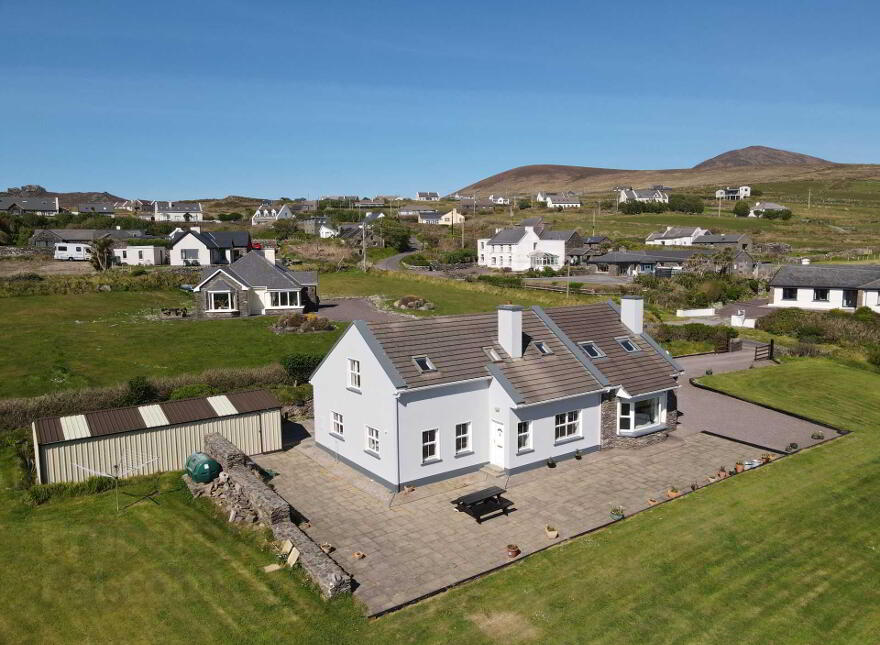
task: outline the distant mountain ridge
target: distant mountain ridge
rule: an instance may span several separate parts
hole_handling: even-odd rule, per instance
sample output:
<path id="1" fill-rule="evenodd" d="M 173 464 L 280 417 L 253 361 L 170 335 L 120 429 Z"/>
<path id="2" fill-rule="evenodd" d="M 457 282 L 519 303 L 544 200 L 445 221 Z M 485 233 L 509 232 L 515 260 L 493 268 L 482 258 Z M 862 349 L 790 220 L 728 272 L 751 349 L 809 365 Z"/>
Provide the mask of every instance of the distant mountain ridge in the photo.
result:
<path id="1" fill-rule="evenodd" d="M 692 168 L 647 170 L 631 170 L 594 167 L 546 164 L 525 165 L 501 172 L 471 184 L 456 191 L 462 194 L 533 194 L 539 191 L 609 192 L 619 186 L 648 187 L 661 184 L 677 188 L 748 183 L 846 177 L 880 179 L 880 166 L 868 164 L 842 164 L 803 154 L 762 146 L 750 146 L 745 148 L 728 151 L 699 163 Z"/>
<path id="2" fill-rule="evenodd" d="M 99 202 L 106 202 L 113 203 L 123 201 L 126 199 L 107 192 L 57 192 L 49 191 L 41 185 L 26 185 L 19 187 L 10 187 L 6 191 L 0 192 L 0 197 L 5 197 L 9 196 L 18 197 L 58 197 L 59 201 L 59 205 L 63 208 L 73 208 L 82 203 Z"/>
<path id="3" fill-rule="evenodd" d="M 799 165 L 803 164 L 820 165 L 828 165 L 834 163 L 827 160 L 813 156 L 762 146 L 750 146 L 744 148 L 728 151 L 704 161 L 694 166 L 693 169 L 707 169 L 752 166 L 779 165 Z"/>

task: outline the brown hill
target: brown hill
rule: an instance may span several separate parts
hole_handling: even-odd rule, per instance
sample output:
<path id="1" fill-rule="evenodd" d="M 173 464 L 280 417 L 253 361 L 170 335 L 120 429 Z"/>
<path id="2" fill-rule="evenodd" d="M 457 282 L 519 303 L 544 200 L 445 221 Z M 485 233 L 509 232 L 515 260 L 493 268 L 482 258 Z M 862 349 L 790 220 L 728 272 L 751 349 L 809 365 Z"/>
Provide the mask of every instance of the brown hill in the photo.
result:
<path id="1" fill-rule="evenodd" d="M 675 188 L 704 187 L 788 181 L 835 179 L 880 179 L 880 165 L 864 164 L 839 164 L 806 155 L 757 146 L 731 151 L 705 161 L 692 168 L 685 169 L 629 170 L 544 164 L 521 166 L 492 176 L 460 189 L 458 193 L 486 196 L 493 193 L 515 195 L 533 195 L 538 191 L 572 191 L 580 194 L 610 191 L 617 186 L 648 187 L 661 184 Z"/>
<path id="2" fill-rule="evenodd" d="M 93 202 L 107 202 L 114 203 L 126 199 L 107 192 L 55 192 L 46 190 L 43 186 L 37 185 L 24 185 L 26 186 L 8 188 L 6 191 L 0 192 L 0 196 L 10 196 L 55 197 L 59 197 L 59 205 L 63 208 L 72 208 L 82 203 Z"/>
<path id="3" fill-rule="evenodd" d="M 751 166 L 782 165 L 790 166 L 806 164 L 811 165 L 827 165 L 833 163 L 817 157 L 763 146 L 750 146 L 743 148 L 726 152 L 704 161 L 694 166 L 693 169 L 709 169 Z"/>

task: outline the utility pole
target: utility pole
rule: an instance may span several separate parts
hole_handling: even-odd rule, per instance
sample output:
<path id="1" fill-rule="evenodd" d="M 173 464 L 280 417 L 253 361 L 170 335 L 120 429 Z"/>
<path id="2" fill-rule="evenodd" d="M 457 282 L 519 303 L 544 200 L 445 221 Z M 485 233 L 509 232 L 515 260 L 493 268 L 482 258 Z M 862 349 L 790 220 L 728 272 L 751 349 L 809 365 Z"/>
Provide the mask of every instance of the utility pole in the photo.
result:
<path id="1" fill-rule="evenodd" d="M 571 266 L 570 261 L 567 265 L 567 271 L 566 290 L 566 294 L 567 298 L 569 296 L 570 284 L 570 279 L 571 275 L 570 270 L 571 270 Z"/>
<path id="2" fill-rule="evenodd" d="M 808 189 L 808 211 L 811 207 L 811 189 L 812 188 Z"/>
<path id="3" fill-rule="evenodd" d="M 592 227 L 592 231 L 591 235 L 595 237 L 596 227 L 596 212 L 600 207 L 598 203 L 593 213 Z"/>
<path id="4" fill-rule="evenodd" d="M 366 254 L 366 243 L 365 239 L 366 227 L 366 223 L 363 221 L 361 225 L 362 229 L 362 268 L 365 273 L 367 269 L 366 262 L 367 261 Z"/>
<path id="5" fill-rule="evenodd" d="M 465 223 L 465 217 L 464 213 L 461 213 L 461 248 L 464 249 L 465 245 L 465 237 L 464 233 Z M 454 209 L 455 212 L 457 212 L 457 209 Z"/>
<path id="6" fill-rule="evenodd" d="M 721 215 L 721 200 L 719 197 L 718 202 L 718 208 L 717 215 L 720 219 Z"/>

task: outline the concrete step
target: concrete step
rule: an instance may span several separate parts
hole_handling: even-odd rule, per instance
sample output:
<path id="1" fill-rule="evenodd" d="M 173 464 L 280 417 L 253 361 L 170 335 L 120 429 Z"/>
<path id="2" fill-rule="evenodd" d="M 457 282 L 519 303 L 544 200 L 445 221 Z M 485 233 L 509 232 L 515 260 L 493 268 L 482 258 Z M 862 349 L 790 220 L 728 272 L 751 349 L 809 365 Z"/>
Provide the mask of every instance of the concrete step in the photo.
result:
<path id="1" fill-rule="evenodd" d="M 485 464 L 479 471 L 483 473 L 490 477 L 502 477 L 506 475 L 503 469 L 498 467 L 491 464 Z"/>

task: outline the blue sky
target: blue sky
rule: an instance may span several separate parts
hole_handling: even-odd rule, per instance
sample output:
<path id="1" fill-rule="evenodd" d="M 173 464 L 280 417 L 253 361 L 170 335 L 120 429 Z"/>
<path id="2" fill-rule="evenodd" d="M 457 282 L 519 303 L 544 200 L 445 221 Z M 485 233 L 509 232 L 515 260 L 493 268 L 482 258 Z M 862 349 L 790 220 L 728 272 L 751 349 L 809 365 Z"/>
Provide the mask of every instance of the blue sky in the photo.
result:
<path id="1" fill-rule="evenodd" d="M 96 0 L 57 2 L 0 0 L 4 40 L 0 62 L 0 142 L 0 187 L 39 182 L 51 190 L 105 190 L 127 197 L 178 199 L 240 194 L 267 197 L 352 193 L 412 193 L 417 190 L 450 191 L 499 171 L 534 162 L 625 168 L 688 167 L 728 149 L 764 144 L 846 162 L 880 162 L 878 115 L 880 51 L 876 34 L 880 8 L 876 2 L 633 2 L 625 3 L 481 1 L 461 2 L 230 2 Z"/>

